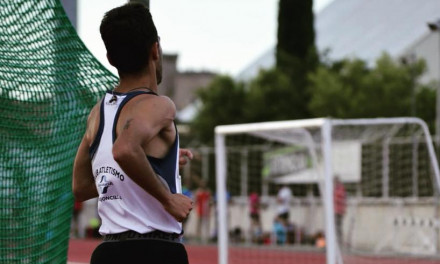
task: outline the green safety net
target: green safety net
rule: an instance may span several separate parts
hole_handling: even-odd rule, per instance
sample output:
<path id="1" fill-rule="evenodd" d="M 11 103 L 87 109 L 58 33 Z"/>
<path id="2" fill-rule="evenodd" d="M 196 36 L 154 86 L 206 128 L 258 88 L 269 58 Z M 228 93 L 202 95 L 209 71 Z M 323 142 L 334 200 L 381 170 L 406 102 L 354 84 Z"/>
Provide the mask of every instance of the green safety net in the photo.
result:
<path id="1" fill-rule="evenodd" d="M 110 88 L 117 82 L 117 78 L 102 66 L 85 47 L 70 23 L 60 2 L 56 0 L 1 0 L 0 5 L 0 136 L 0 263 L 66 263 L 73 202 L 71 190 L 71 179 L 73 162 L 77 147 L 84 132 L 88 113 L 104 91 Z"/>

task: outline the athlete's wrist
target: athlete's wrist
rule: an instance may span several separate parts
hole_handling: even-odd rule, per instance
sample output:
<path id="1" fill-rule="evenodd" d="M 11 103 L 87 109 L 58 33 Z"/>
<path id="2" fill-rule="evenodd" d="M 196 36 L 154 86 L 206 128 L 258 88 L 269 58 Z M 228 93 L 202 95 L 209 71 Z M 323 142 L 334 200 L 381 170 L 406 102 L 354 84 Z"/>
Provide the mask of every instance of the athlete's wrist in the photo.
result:
<path id="1" fill-rule="evenodd" d="M 172 194 L 170 193 L 168 193 L 163 196 L 163 197 L 160 201 L 164 208 L 170 208 L 168 207 L 172 206 Z"/>

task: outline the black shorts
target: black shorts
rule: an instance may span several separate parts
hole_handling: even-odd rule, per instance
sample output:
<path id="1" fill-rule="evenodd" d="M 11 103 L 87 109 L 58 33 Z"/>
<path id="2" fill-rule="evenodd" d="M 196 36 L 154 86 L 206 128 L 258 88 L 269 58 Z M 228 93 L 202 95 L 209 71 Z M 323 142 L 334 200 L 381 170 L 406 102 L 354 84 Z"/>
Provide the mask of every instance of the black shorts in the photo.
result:
<path id="1" fill-rule="evenodd" d="M 188 258 L 186 250 L 183 244 L 176 242 L 162 240 L 148 239 L 141 239 L 137 240 L 129 240 L 113 242 L 102 242 L 94 251 L 91 258 L 91 264 L 118 264 L 131 263 L 135 264 L 139 263 L 148 264 L 165 264 L 169 263 L 178 264 L 188 264 Z"/>

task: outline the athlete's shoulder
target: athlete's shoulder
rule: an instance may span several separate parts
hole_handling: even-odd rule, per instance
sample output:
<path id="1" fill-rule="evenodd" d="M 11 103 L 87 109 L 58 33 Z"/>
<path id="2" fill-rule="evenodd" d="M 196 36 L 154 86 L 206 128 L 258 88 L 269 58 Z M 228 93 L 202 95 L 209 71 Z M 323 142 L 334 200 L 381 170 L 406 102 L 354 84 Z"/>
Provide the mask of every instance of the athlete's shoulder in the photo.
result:
<path id="1" fill-rule="evenodd" d="M 174 103 L 169 97 L 165 96 L 161 96 L 163 95 L 159 96 L 158 95 L 158 99 L 162 100 L 162 101 L 164 104 L 165 105 L 171 109 L 171 110 L 176 111 L 176 107 Z"/>
<path id="2" fill-rule="evenodd" d="M 91 121 L 92 123 L 99 115 L 100 110 L 100 106 L 102 102 L 103 98 L 102 98 L 98 100 L 98 101 L 93 107 L 90 112 L 88 116 L 87 123 L 88 127 Z"/>
<path id="3" fill-rule="evenodd" d="M 93 139 L 95 134 L 96 134 L 99 123 L 100 115 L 100 106 L 102 102 L 103 98 L 101 98 L 93 107 L 90 112 L 87 119 L 86 136 L 87 143 L 90 145 Z"/>
<path id="4" fill-rule="evenodd" d="M 149 94 L 145 93 L 146 94 L 142 94 L 138 97 L 141 98 L 143 100 L 150 100 L 165 104 L 166 105 L 171 105 L 175 108 L 174 103 L 168 96 L 162 95 Z"/>
<path id="5" fill-rule="evenodd" d="M 162 113 L 167 115 L 171 115 L 174 117 L 176 113 L 176 107 L 174 103 L 169 97 L 161 95 L 155 96 L 147 95 L 143 95 L 145 96 L 138 96 L 140 97 L 138 101 L 134 104 L 134 107 L 138 107 L 145 111 L 140 111 L 142 112 L 146 111 L 149 112 Z"/>

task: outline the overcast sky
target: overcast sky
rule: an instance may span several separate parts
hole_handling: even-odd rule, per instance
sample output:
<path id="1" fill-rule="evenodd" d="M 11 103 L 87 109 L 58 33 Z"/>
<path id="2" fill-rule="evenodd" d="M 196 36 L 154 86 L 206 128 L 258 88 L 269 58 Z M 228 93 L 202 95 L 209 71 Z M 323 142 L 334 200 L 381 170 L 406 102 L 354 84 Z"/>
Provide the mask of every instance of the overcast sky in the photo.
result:
<path id="1" fill-rule="evenodd" d="M 206 70 L 236 76 L 246 67 L 266 51 L 275 45 L 276 40 L 278 0 L 188 0 L 184 1 L 174 0 L 150 0 L 150 8 L 161 39 L 161 43 L 164 53 L 178 54 L 178 70 L 183 71 L 197 71 Z M 92 53 L 108 68 L 114 72 L 113 68 L 107 63 L 104 46 L 99 36 L 99 24 L 105 12 L 127 2 L 126 0 L 78 0 L 78 31 L 81 38 Z M 318 12 L 333 0 L 314 0 L 314 11 Z"/>

